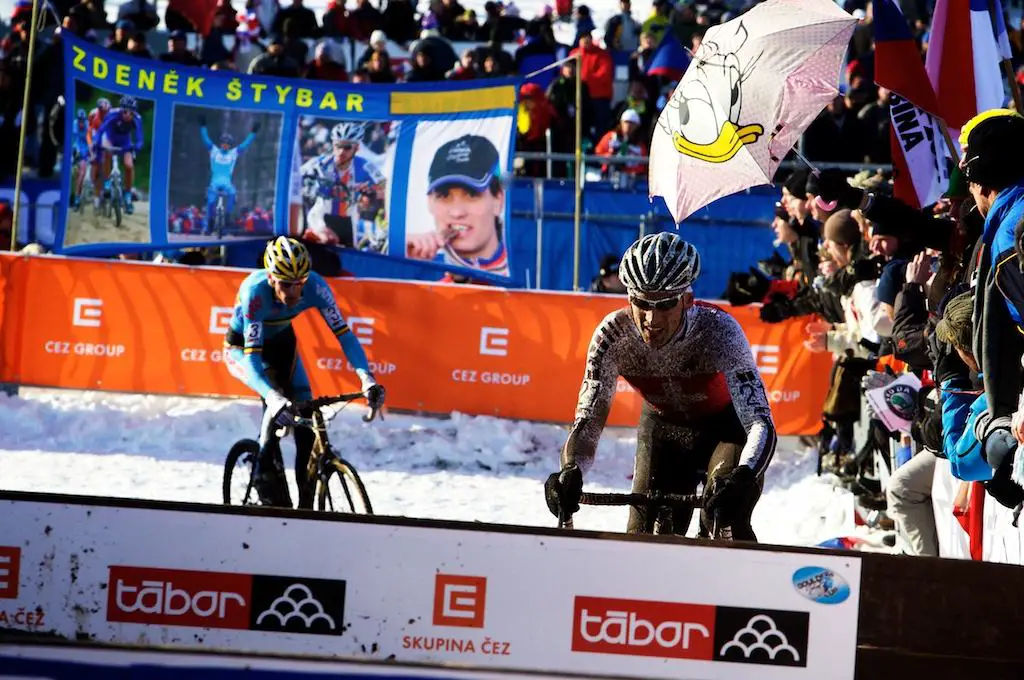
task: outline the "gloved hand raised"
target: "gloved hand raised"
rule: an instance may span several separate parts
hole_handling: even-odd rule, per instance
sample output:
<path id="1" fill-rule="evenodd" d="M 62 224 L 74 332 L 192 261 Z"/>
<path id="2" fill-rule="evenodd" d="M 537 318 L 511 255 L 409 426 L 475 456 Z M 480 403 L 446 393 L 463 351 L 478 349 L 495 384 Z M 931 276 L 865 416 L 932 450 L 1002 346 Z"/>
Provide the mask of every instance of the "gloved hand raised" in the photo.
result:
<path id="1" fill-rule="evenodd" d="M 545 499 L 550 512 L 557 517 L 561 517 L 560 511 L 566 516 L 570 516 L 579 510 L 583 484 L 582 473 L 574 462 L 564 467 L 560 472 L 550 474 L 545 483 Z"/>

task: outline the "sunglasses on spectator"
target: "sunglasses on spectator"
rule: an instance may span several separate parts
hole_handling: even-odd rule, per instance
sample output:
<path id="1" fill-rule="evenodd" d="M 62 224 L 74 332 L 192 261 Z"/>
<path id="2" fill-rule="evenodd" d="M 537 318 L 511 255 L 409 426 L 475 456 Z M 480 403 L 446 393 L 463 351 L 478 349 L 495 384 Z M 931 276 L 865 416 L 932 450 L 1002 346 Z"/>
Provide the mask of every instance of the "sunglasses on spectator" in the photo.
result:
<path id="1" fill-rule="evenodd" d="M 630 296 L 629 300 L 636 308 L 646 311 L 667 311 L 672 309 L 677 306 L 683 295 L 681 294 L 672 297 L 656 300 L 648 300 L 644 298 Z"/>

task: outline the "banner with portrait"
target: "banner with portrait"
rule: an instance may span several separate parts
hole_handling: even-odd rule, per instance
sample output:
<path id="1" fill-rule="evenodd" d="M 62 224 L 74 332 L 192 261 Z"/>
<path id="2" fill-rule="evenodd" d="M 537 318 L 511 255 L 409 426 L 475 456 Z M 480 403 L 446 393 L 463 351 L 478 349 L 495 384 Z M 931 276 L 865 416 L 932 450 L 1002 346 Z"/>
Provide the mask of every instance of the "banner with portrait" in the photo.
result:
<path id="1" fill-rule="evenodd" d="M 510 205 L 507 194 L 513 163 L 518 79 L 385 85 L 369 85 L 264 77 L 186 67 L 127 56 L 69 36 L 65 40 L 66 112 L 62 195 L 54 251 L 69 254 L 105 254 L 211 246 L 287 233 L 309 241 L 418 260 L 437 272 L 438 280 L 448 274 L 497 282 L 508 281 Z"/>

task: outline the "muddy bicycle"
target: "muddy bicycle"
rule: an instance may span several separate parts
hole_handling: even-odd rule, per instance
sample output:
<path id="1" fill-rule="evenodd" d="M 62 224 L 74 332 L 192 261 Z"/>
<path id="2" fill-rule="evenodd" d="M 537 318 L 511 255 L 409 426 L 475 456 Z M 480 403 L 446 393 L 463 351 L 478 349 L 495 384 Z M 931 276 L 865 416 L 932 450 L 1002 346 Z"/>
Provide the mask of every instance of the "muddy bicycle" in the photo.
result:
<path id="1" fill-rule="evenodd" d="M 372 506 L 364 484 L 354 466 L 342 456 L 328 439 L 327 424 L 350 402 L 365 397 L 362 391 L 323 397 L 294 403 L 296 412 L 312 412 L 310 417 L 298 416 L 294 417 L 294 426 L 310 428 L 315 436 L 306 471 L 307 479 L 314 488 L 315 505 L 319 511 L 373 514 Z M 225 461 L 223 481 L 223 502 L 227 505 L 234 503 L 249 506 L 261 504 L 254 485 L 260 461 L 260 443 L 252 439 L 241 439 L 232 446 Z M 283 489 L 278 489 L 282 504 L 293 507 L 286 481 Z M 371 409 L 361 420 L 370 423 L 377 415 L 377 410 Z M 273 463 L 283 469 L 280 448 Z M 287 428 L 283 428 L 272 434 L 282 438 Z"/>

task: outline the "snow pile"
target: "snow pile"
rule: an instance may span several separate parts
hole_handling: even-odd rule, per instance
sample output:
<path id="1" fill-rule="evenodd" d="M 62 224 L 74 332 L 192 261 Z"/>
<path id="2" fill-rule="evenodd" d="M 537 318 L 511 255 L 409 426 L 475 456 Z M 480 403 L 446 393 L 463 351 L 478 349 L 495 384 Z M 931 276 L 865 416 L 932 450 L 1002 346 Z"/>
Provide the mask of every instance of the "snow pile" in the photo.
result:
<path id="1" fill-rule="evenodd" d="M 23 389 L 17 398 L 0 394 L 0 486 L 4 489 L 212 503 L 220 503 L 223 460 L 235 440 L 255 436 L 259 422 L 259 403 L 251 400 L 226 400 Z M 567 429 L 559 426 L 454 414 L 449 420 L 393 415 L 366 425 L 361 419 L 364 409 L 354 405 L 343 410 L 330 424 L 331 439 L 362 475 L 377 514 L 543 526 L 556 525 L 543 501 L 543 479 L 556 469 Z M 754 516 L 753 525 L 761 542 L 811 546 L 826 538 L 854 534 L 852 495 L 815 474 L 816 456 L 800 448 L 795 438 L 782 438 Z M 629 430 L 608 430 L 601 441 L 596 464 L 585 484 L 592 491 L 628 491 L 631 477 L 636 434 Z M 576 529 L 624 531 L 626 508 L 584 508 L 575 516 Z M 291 444 L 285 446 L 286 466 L 294 461 Z"/>

